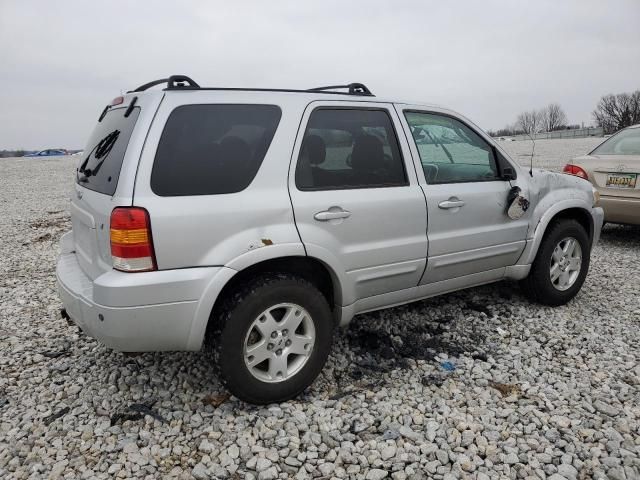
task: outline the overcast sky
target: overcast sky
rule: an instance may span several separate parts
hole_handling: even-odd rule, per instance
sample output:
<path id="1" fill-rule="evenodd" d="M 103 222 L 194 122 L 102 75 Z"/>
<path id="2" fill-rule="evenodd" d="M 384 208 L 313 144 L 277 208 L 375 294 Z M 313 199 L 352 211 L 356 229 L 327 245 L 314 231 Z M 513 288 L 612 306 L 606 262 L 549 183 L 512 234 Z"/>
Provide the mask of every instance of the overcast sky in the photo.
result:
<path id="1" fill-rule="evenodd" d="M 520 111 L 559 101 L 572 123 L 592 122 L 591 112 L 601 95 L 640 89 L 640 0 L 522 1 L 501 0 L 465 1 L 281 1 L 229 2 L 199 1 L 70 1 L 0 0 L 0 148 L 83 147 L 104 105 L 120 93 L 151 80 L 174 74 L 187 74 L 202 85 L 305 88 L 326 84 L 363 82 L 378 96 L 438 103 L 462 112 L 485 129 L 496 129 L 514 121 Z"/>

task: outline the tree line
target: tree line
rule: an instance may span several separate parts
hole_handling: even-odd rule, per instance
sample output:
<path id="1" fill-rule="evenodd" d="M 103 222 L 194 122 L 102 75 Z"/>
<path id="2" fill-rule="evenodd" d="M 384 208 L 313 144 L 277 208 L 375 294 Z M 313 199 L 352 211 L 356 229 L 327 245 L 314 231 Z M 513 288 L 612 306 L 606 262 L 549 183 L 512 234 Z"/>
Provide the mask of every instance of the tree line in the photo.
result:
<path id="1" fill-rule="evenodd" d="M 640 123 L 640 89 L 631 93 L 611 94 L 602 97 L 593 113 L 597 125 L 603 128 L 606 134 L 612 133 L 628 126 Z"/>
<path id="2" fill-rule="evenodd" d="M 558 103 L 552 103 L 541 109 L 526 111 L 519 114 L 514 123 L 494 132 L 488 132 L 493 136 L 509 136 L 523 134 L 533 134 L 543 132 L 548 132 L 573 128 L 579 128 L 579 125 L 568 125 L 567 115 Z"/>
<path id="3" fill-rule="evenodd" d="M 640 89 L 632 93 L 609 94 L 601 97 L 595 109 L 592 113 L 596 126 L 603 128 L 605 134 L 610 134 L 628 126 L 640 123 Z M 531 135 L 542 132 L 548 132 L 576 128 L 581 126 L 568 124 L 567 116 L 561 106 L 557 103 L 552 103 L 541 109 L 522 112 L 518 115 L 515 122 L 501 129 L 487 132 L 492 136 L 510 136 L 522 134 L 527 134 Z"/>

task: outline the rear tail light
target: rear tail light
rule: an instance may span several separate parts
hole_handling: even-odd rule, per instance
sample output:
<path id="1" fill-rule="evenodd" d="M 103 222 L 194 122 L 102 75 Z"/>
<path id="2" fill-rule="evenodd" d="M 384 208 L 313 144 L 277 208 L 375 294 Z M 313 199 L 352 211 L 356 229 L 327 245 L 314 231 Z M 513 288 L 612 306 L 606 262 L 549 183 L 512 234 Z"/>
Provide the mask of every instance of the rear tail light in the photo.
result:
<path id="1" fill-rule="evenodd" d="M 588 176 L 585 170 L 578 166 L 570 164 L 566 164 L 563 169 L 563 173 L 566 173 L 572 175 L 577 176 L 586 180 L 588 179 Z"/>
<path id="2" fill-rule="evenodd" d="M 134 207 L 117 207 L 112 212 L 110 222 L 110 231 L 111 251 L 114 269 L 126 272 L 137 272 L 157 270 L 150 225 L 149 214 L 144 208 Z"/>

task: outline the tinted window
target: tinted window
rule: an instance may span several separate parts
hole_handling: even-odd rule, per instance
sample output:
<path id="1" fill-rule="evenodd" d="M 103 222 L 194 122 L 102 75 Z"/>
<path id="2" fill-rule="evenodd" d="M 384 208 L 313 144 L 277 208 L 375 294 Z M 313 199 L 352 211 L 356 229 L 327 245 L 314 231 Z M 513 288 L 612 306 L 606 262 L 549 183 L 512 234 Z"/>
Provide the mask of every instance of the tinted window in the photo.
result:
<path id="1" fill-rule="evenodd" d="M 640 128 L 631 128 L 621 131 L 607 140 L 590 153 L 596 155 L 640 155 Z"/>
<path id="2" fill-rule="evenodd" d="M 87 188 L 108 195 L 114 195 L 127 146 L 141 109 L 137 106 L 126 119 L 124 115 L 126 108 L 113 109 L 107 112 L 101 122 L 96 126 L 84 151 L 88 153 L 82 157 L 77 173 L 77 182 Z"/>
<path id="3" fill-rule="evenodd" d="M 187 105 L 176 108 L 168 118 L 159 143 L 151 175 L 151 186 L 156 195 L 164 196 L 207 195 L 239 192 L 247 187 L 255 177 L 270 145 L 281 116 L 280 108 L 272 105 Z"/>
<path id="4" fill-rule="evenodd" d="M 427 182 L 432 184 L 496 180 L 498 176 L 497 165 L 493 149 L 476 133 L 461 122 L 448 116 L 426 113 L 406 112 L 405 115 L 417 147 Z"/>
<path id="5" fill-rule="evenodd" d="M 359 188 L 388 187 L 406 185 L 407 179 L 395 132 L 388 113 L 383 110 L 343 109 L 323 109 L 316 110 L 311 114 L 303 140 L 296 171 L 296 186 L 302 190 L 321 190 Z"/>

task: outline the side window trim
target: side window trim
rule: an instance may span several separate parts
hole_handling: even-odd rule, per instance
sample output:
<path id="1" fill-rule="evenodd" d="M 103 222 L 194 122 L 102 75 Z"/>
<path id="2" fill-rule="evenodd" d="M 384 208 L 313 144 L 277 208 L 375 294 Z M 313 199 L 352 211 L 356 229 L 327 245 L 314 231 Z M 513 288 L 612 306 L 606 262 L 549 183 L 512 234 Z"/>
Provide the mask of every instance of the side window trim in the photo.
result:
<path id="1" fill-rule="evenodd" d="M 396 115 L 395 119 L 399 122 L 399 116 L 393 105 L 365 106 L 349 104 L 342 105 L 330 104 L 321 104 L 312 107 L 308 114 L 304 115 L 298 131 L 298 135 L 302 134 L 295 159 L 295 164 L 293 170 L 293 183 L 298 191 L 307 192 L 327 191 L 356 190 L 378 188 L 392 188 L 407 187 L 411 185 L 411 179 L 408 170 L 407 163 L 396 125 L 394 121 L 394 115 Z M 298 182 L 298 170 L 303 152 L 303 146 L 306 135 L 309 129 L 309 124 L 313 114 L 320 110 L 343 110 L 380 111 L 387 115 L 396 143 L 400 162 L 404 176 L 404 183 L 395 185 L 342 186 L 322 187 L 301 187 Z M 402 124 L 400 121 L 399 126 L 406 138 L 406 134 L 402 128 Z"/>
<path id="2" fill-rule="evenodd" d="M 474 133 L 490 148 L 493 153 L 498 172 L 496 177 L 486 179 L 464 180 L 447 181 L 432 183 L 428 182 L 423 172 L 422 174 L 426 185 L 436 185 L 466 183 L 480 183 L 502 181 L 506 181 L 503 177 L 503 166 L 500 158 L 504 156 L 498 151 L 494 145 L 487 141 L 484 135 L 462 118 L 456 116 L 449 113 L 426 109 L 410 108 L 400 108 L 401 116 L 403 121 L 409 130 L 406 134 L 408 142 L 411 142 L 417 153 L 417 162 L 421 167 L 422 163 L 416 141 L 411 131 L 405 113 L 411 113 L 437 115 L 449 118 L 457 121 L 469 129 Z M 517 171 L 505 157 L 504 161 L 506 161 L 515 173 Z"/>

